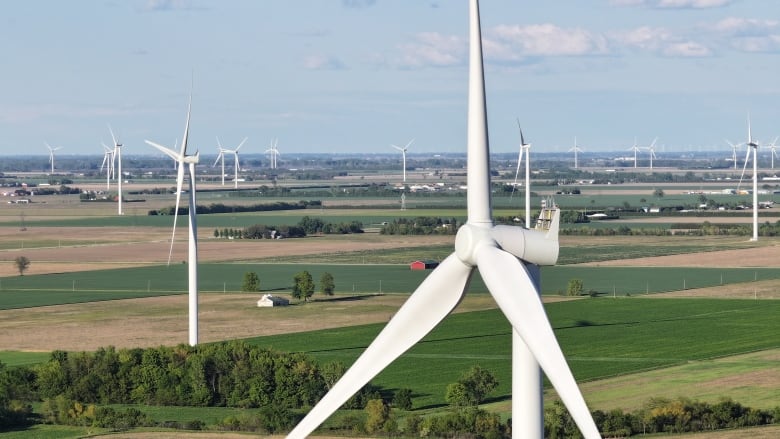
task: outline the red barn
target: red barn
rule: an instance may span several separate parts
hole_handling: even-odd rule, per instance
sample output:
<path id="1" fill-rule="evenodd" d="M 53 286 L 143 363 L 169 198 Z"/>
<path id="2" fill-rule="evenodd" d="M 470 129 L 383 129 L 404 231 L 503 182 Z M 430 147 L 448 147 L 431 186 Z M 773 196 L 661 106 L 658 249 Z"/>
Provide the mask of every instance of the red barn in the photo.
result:
<path id="1" fill-rule="evenodd" d="M 436 261 L 430 260 L 418 260 L 410 263 L 410 270 L 426 270 L 435 268 L 440 264 Z"/>

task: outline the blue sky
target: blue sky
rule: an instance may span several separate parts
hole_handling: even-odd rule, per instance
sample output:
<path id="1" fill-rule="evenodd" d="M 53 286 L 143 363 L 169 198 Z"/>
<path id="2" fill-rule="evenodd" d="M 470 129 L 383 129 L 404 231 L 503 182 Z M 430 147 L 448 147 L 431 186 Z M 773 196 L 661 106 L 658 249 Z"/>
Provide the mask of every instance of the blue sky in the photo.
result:
<path id="1" fill-rule="evenodd" d="M 125 154 L 154 154 L 144 138 L 171 145 L 182 136 L 190 83 L 194 83 L 190 145 L 205 154 L 215 154 L 217 135 L 227 148 L 249 137 L 242 153 L 261 153 L 277 138 L 280 153 L 360 152 L 392 153 L 391 144 L 404 144 L 414 137 L 410 152 L 465 152 L 467 2 L 463 0 L 139 0 L 21 1 L 4 1 L 0 29 L 0 52 L 3 59 L 0 89 L 0 154 L 49 154 L 43 142 L 62 147 L 61 154 L 102 154 L 101 141 L 110 142 L 107 124 L 111 124 L 125 146 Z M 658 150 L 730 149 L 723 139 L 744 141 L 749 112 L 755 138 L 768 143 L 780 134 L 780 10 L 776 0 L 483 0 L 481 4 L 492 153 L 517 151 L 517 117 L 536 151 L 567 151 L 576 137 L 583 150 L 626 150 L 636 141 L 645 146 L 658 136 Z"/>

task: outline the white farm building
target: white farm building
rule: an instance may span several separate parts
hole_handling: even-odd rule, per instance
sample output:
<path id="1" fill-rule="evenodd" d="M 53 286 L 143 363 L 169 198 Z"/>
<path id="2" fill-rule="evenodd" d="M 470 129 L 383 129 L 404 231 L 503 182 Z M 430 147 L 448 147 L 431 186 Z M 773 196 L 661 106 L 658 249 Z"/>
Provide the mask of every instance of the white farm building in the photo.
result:
<path id="1" fill-rule="evenodd" d="M 257 307 L 270 307 L 285 306 L 289 305 L 289 300 L 285 298 L 280 297 L 269 294 L 264 294 L 261 299 L 257 301 Z"/>

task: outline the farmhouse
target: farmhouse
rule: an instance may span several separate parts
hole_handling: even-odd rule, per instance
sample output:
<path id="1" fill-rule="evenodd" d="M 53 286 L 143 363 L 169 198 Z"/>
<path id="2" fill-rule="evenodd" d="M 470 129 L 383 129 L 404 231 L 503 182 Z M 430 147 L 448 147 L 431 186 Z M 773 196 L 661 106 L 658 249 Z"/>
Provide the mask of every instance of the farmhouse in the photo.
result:
<path id="1" fill-rule="evenodd" d="M 410 263 L 410 270 L 424 270 L 436 268 L 439 264 L 439 262 L 431 260 L 418 260 Z"/>
<path id="2" fill-rule="evenodd" d="M 272 307 L 285 306 L 289 305 L 289 300 L 281 297 L 270 295 L 272 294 L 265 294 L 257 303 L 257 307 Z"/>

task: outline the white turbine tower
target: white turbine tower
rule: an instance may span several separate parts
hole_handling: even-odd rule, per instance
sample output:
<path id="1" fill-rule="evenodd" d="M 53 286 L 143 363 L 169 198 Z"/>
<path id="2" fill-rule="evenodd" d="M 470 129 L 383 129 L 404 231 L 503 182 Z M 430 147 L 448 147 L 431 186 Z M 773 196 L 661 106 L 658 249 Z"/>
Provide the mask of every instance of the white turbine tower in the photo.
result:
<path id="1" fill-rule="evenodd" d="M 221 183 L 223 187 L 225 184 L 225 170 L 224 155 L 227 150 L 222 147 L 218 137 L 217 136 L 218 150 L 218 155 L 216 161 L 212 167 L 215 167 L 221 160 Z"/>
<path id="2" fill-rule="evenodd" d="M 634 144 L 631 148 L 627 149 L 634 152 L 634 168 L 637 168 L 637 154 L 641 149 L 637 144 L 636 138 Z"/>
<path id="3" fill-rule="evenodd" d="M 646 149 L 648 150 L 649 160 L 649 167 L 652 172 L 653 166 L 653 159 L 656 158 L 655 151 L 654 153 L 655 143 L 656 143 L 658 138 L 656 137 L 650 145 Z"/>
<path id="4" fill-rule="evenodd" d="M 770 152 L 771 162 L 771 169 L 774 169 L 774 160 L 777 155 L 776 151 L 777 147 L 777 142 L 780 137 L 776 137 L 770 145 L 769 145 L 771 153 Z"/>
<path id="5" fill-rule="evenodd" d="M 467 205 L 468 221 L 457 232 L 455 251 L 434 269 L 397 312 L 383 330 L 352 366 L 287 437 L 291 439 L 302 439 L 308 436 L 357 391 L 392 362 L 424 337 L 457 306 L 466 291 L 474 269 L 478 268 L 487 287 L 516 332 L 541 366 L 586 439 L 601 437 L 565 360 L 546 315 L 533 278 L 525 264 L 550 265 L 556 263 L 558 252 L 557 234 L 560 212 L 556 210 L 551 218 L 549 231 L 545 232 L 512 226 L 495 226 L 492 217 L 487 120 L 478 6 L 477 0 L 470 0 L 470 55 L 469 72 Z M 528 439 L 541 437 L 541 418 L 529 419 L 522 413 L 524 402 L 513 392 L 513 437 Z M 528 428 L 536 433 L 528 435 L 524 430 L 526 424 L 534 424 Z M 513 361 L 513 376 L 518 371 Z"/>
<path id="6" fill-rule="evenodd" d="M 520 137 L 520 148 L 515 178 L 512 191 L 510 198 L 511 198 L 517 185 L 518 176 L 523 156 L 525 156 L 525 207 L 526 211 L 525 216 L 525 222 L 526 228 L 530 228 L 530 148 L 531 144 L 525 142 L 519 119 L 517 121 Z"/>
<path id="7" fill-rule="evenodd" d="M 56 151 L 62 148 L 63 147 L 53 147 L 47 143 L 45 141 L 45 144 L 47 147 L 49 151 L 49 161 L 51 169 L 50 174 L 54 175 L 54 151 Z"/>
<path id="8" fill-rule="evenodd" d="M 753 174 L 752 178 L 753 186 L 752 190 L 753 206 L 753 231 L 751 241 L 758 241 L 758 196 L 757 157 L 758 143 L 753 140 L 751 130 L 750 120 L 748 117 L 748 140 L 746 144 L 747 152 L 743 169 L 738 186 L 738 192 L 742 182 L 751 151 L 753 152 Z"/>
<path id="9" fill-rule="evenodd" d="M 574 168 L 578 170 L 578 153 L 584 151 L 578 146 L 577 142 L 577 138 L 575 136 L 574 141 L 574 145 L 570 150 L 569 148 L 568 152 L 574 152 Z"/>
<path id="10" fill-rule="evenodd" d="M 116 160 L 117 164 L 117 172 L 115 175 L 117 179 L 118 187 L 118 215 L 123 215 L 122 202 L 123 195 L 122 192 L 122 183 L 123 179 L 122 168 L 122 159 L 121 150 L 122 144 L 118 142 L 118 141 L 113 132 L 110 125 L 108 127 L 111 134 L 114 145 L 113 156 Z"/>
<path id="11" fill-rule="evenodd" d="M 144 141 L 164 153 L 176 161 L 178 165 L 175 212 L 168 263 L 170 265 L 174 241 L 180 201 L 184 177 L 185 167 L 188 171 L 189 187 L 189 197 L 188 216 L 189 220 L 188 247 L 188 287 L 189 309 L 189 343 L 192 347 L 198 344 L 198 301 L 197 268 L 198 263 L 197 246 L 197 238 L 195 166 L 199 161 L 199 155 L 198 151 L 193 155 L 187 155 L 188 134 L 190 119 L 192 96 L 190 96 L 182 145 L 180 151 L 176 151 L 148 140 Z"/>
<path id="12" fill-rule="evenodd" d="M 277 165 L 278 163 L 277 159 L 280 154 L 277 147 L 278 143 L 278 139 L 274 139 L 270 148 L 264 152 L 270 154 L 271 158 L 271 169 L 277 169 Z"/>
<path id="13" fill-rule="evenodd" d="M 725 138 L 724 140 L 731 146 L 732 150 L 732 160 L 734 164 L 734 169 L 736 172 L 737 168 L 737 149 L 739 148 L 739 144 L 734 144 Z"/>
<path id="14" fill-rule="evenodd" d="M 403 182 L 406 183 L 406 154 L 408 149 L 412 143 L 413 143 L 414 139 L 411 139 L 404 147 L 400 147 L 396 145 L 392 144 L 391 146 L 396 149 L 400 151 L 401 151 L 402 155 L 403 177 Z"/>
<path id="15" fill-rule="evenodd" d="M 104 157 L 103 161 L 101 165 L 100 171 L 101 173 L 105 167 L 106 171 L 106 190 L 108 191 L 110 188 L 110 180 L 113 175 L 114 171 L 114 157 L 113 150 L 104 144 L 102 144 L 104 151 Z"/>

